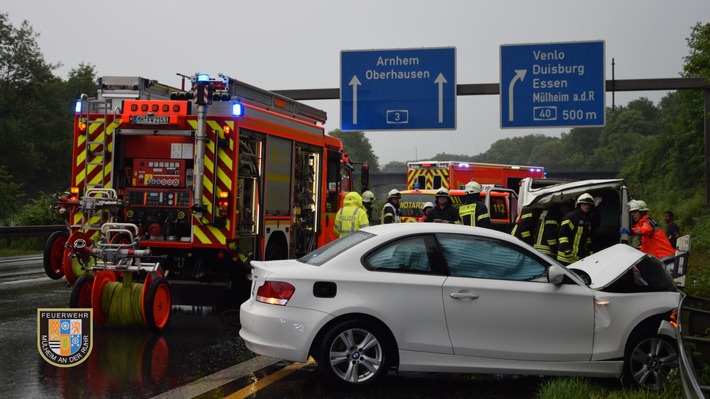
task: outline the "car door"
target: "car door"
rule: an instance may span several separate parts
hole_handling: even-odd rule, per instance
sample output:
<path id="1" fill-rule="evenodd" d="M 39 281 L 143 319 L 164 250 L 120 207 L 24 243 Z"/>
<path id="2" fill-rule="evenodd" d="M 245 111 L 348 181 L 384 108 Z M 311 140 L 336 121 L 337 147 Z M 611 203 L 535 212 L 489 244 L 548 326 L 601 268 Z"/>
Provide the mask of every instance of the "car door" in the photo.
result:
<path id="1" fill-rule="evenodd" d="M 467 235 L 438 235 L 437 239 L 451 275 L 444 283 L 442 295 L 449 334 L 455 355 L 526 361 L 576 361 L 591 359 L 594 331 L 594 306 L 592 290 L 585 286 L 573 283 L 569 284 L 555 285 L 548 282 L 546 276 L 547 265 L 544 259 L 510 242 Z"/>
<path id="2" fill-rule="evenodd" d="M 360 302 L 365 301 L 366 312 L 384 322 L 393 333 L 400 351 L 407 351 L 452 354 L 442 302 L 441 287 L 447 277 L 442 273 L 440 264 L 431 261 L 436 249 L 436 244 L 433 234 L 408 236 L 388 242 L 367 254 L 364 260 L 364 266 L 372 273 L 362 281 L 362 276 L 346 285 L 340 284 L 338 297 L 346 303 L 355 303 L 356 301 L 347 297 L 351 293 L 357 296 Z M 378 304 L 374 308 L 369 303 Z"/>

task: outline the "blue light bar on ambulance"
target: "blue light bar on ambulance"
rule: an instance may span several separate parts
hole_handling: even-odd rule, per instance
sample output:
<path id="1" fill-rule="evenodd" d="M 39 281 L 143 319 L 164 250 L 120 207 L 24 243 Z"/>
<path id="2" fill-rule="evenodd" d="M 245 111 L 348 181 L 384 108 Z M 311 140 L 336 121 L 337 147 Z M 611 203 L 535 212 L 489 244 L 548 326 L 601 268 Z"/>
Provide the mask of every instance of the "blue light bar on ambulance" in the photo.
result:
<path id="1" fill-rule="evenodd" d="M 232 112 L 233 116 L 243 116 L 244 110 L 243 105 L 240 103 L 233 103 L 232 106 Z"/>
<path id="2" fill-rule="evenodd" d="M 75 113 L 81 113 L 82 107 L 82 100 L 80 99 L 78 99 L 75 104 Z"/>
<path id="3" fill-rule="evenodd" d="M 209 74 L 197 74 L 197 81 L 200 82 L 208 82 L 210 81 L 210 77 Z"/>

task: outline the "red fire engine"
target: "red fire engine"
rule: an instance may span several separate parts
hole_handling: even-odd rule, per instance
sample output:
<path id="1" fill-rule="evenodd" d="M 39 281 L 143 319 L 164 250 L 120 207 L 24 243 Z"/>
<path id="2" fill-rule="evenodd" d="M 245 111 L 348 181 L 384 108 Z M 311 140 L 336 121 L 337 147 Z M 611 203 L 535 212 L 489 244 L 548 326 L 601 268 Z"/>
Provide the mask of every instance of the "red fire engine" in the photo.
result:
<path id="1" fill-rule="evenodd" d="M 537 166 L 525 166 L 454 161 L 419 161 L 407 163 L 407 189 L 437 189 L 441 187 L 449 189 L 462 189 L 469 181 L 474 180 L 483 185 L 491 185 L 508 188 L 517 192 L 520 180 L 526 177 L 544 178 L 544 168 Z"/>
<path id="2" fill-rule="evenodd" d="M 215 78 L 199 74 L 192 77 L 183 76 L 183 90 L 138 77 L 100 77 L 97 99 L 90 99 L 84 94 L 76 106 L 71 192 L 60 198 L 57 205 L 67 218 L 69 231 L 53 234 L 45 248 L 45 271 L 55 280 L 64 276 L 73 285 L 71 306 L 94 308 L 94 319 L 100 324 L 144 324 L 159 330 L 167 324 L 171 304 L 214 305 L 247 297 L 249 288 L 248 260 L 296 258 L 334 239 L 333 222 L 344 192 L 351 191 L 352 165 L 345 159 L 341 141 L 324 133 L 325 112 L 222 75 Z M 119 317 L 131 309 L 137 315 L 131 318 Z M 186 78 L 192 83 L 191 89 L 184 90 Z"/>

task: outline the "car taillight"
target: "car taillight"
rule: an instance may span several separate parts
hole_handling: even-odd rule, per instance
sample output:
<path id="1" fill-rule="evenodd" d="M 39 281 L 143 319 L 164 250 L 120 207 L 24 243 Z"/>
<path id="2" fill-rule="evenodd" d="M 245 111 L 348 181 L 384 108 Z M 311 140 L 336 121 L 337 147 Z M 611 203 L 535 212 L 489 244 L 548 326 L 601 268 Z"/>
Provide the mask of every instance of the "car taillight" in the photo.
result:
<path id="1" fill-rule="evenodd" d="M 285 306 L 295 292 L 295 287 L 287 282 L 267 281 L 257 289 L 256 300 L 264 303 Z"/>

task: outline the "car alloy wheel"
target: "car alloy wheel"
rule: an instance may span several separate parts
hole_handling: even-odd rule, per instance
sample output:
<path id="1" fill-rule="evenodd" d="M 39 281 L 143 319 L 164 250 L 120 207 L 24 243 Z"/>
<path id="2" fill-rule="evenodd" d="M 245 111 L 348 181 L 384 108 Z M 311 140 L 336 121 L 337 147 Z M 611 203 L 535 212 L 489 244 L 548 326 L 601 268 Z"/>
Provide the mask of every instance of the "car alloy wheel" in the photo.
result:
<path id="1" fill-rule="evenodd" d="M 322 343 L 318 360 L 319 366 L 323 372 L 329 379 L 352 386 L 366 386 L 372 384 L 387 373 L 389 362 L 386 334 L 379 328 L 371 322 L 367 322 L 355 320 L 350 320 L 338 324 L 326 334 Z"/>
<path id="2" fill-rule="evenodd" d="M 639 339 L 635 339 L 628 353 L 625 366 L 628 374 L 635 385 L 646 389 L 655 390 L 661 390 L 665 388 L 669 381 L 668 376 L 670 372 L 678 367 L 678 355 L 675 343 L 668 338 L 655 334 L 646 334 Z"/>

